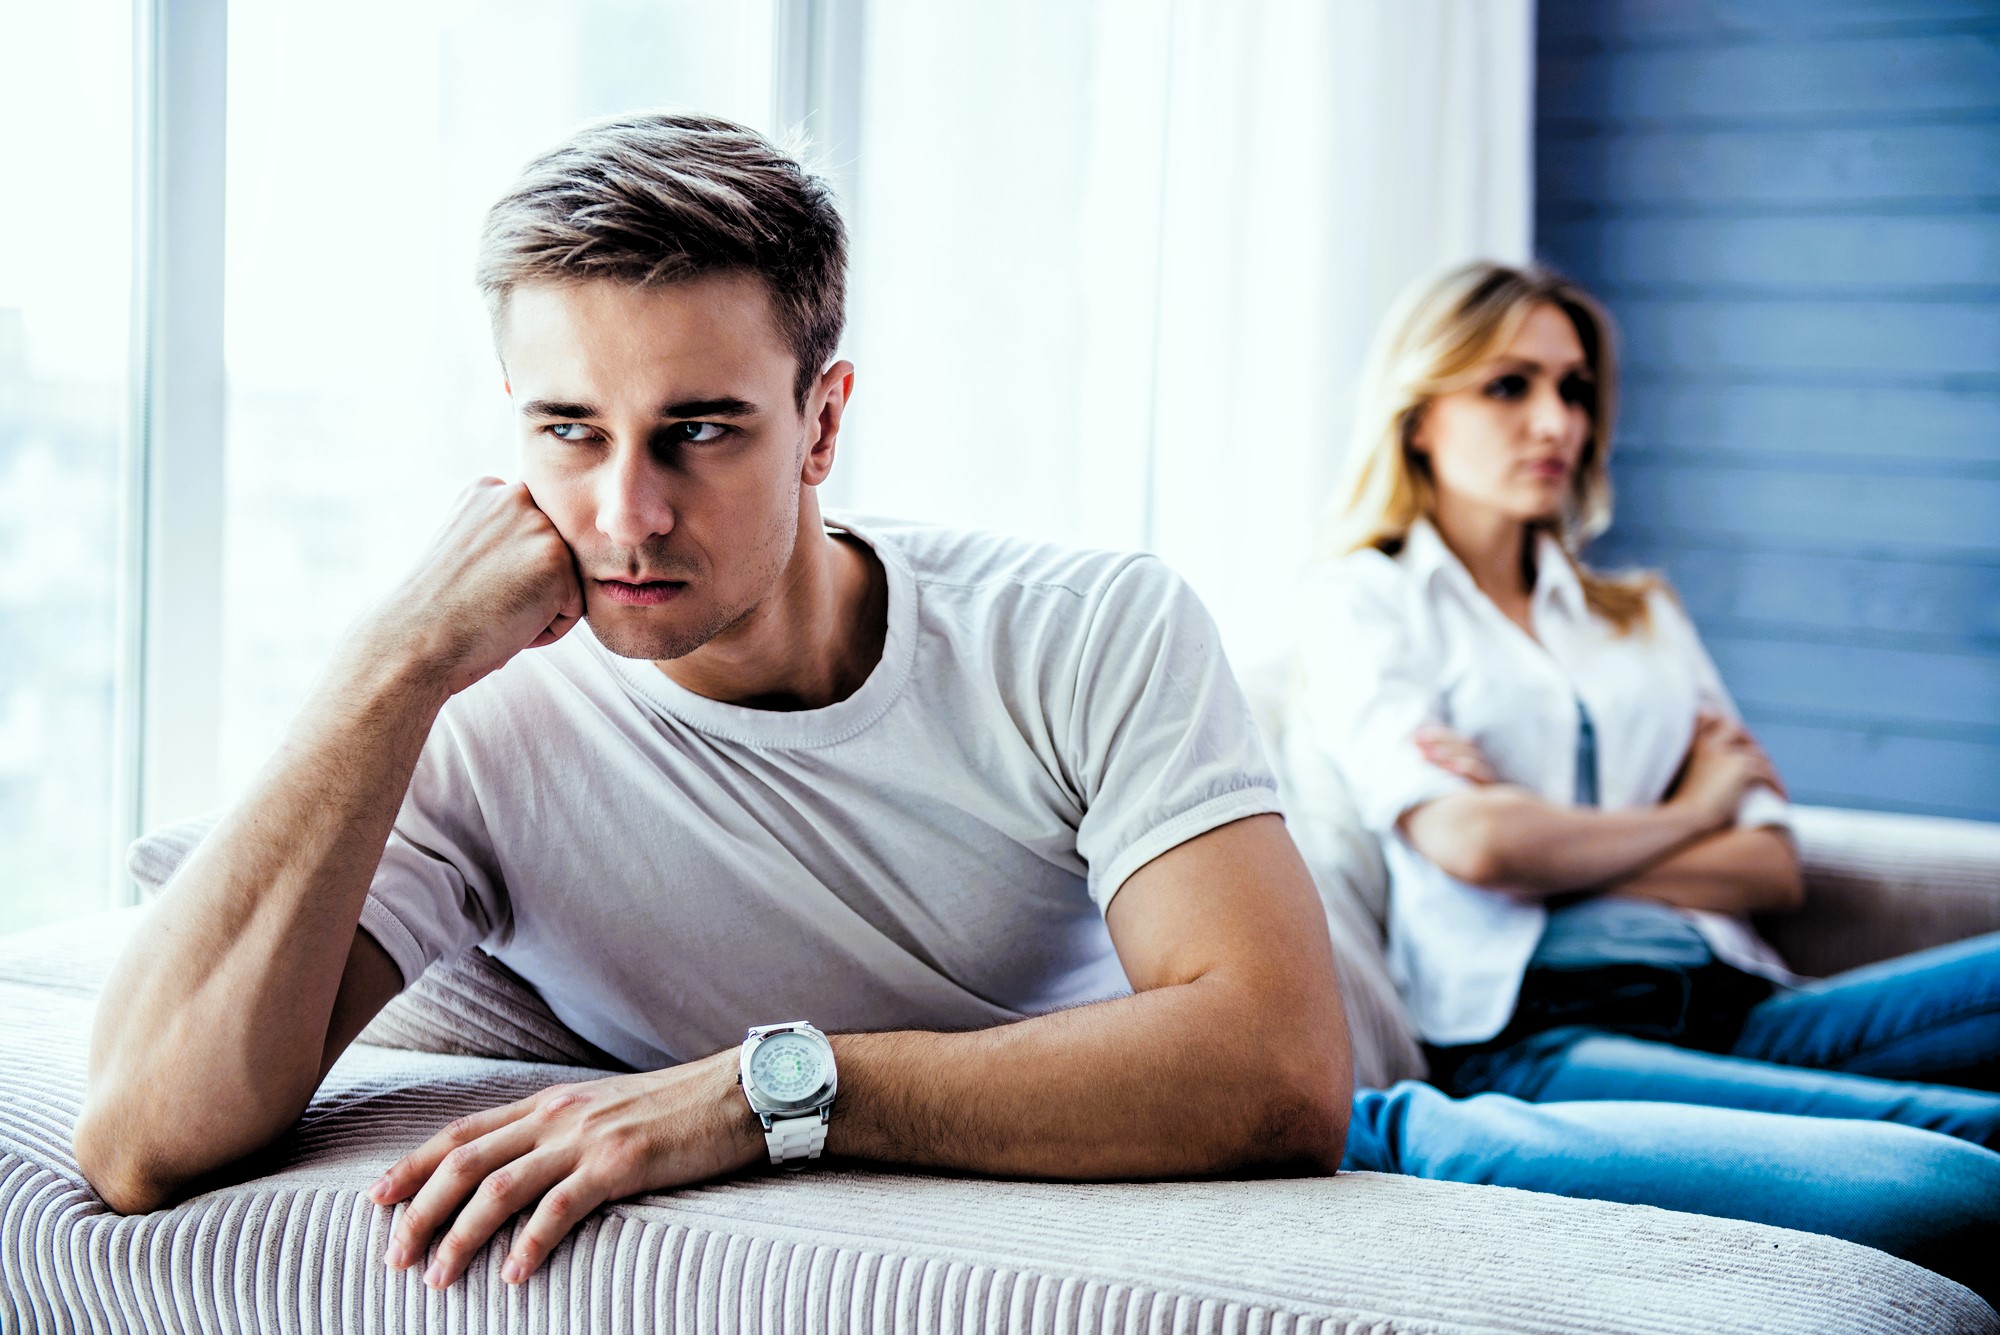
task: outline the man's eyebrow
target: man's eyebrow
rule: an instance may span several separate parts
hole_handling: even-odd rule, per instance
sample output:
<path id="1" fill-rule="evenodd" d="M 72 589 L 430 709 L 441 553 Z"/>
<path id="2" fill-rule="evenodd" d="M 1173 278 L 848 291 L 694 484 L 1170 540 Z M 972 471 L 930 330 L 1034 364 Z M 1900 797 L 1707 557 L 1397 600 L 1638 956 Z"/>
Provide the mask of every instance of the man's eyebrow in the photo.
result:
<path id="1" fill-rule="evenodd" d="M 660 420 L 700 418 L 737 418 L 753 416 L 759 411 L 754 404 L 733 395 L 720 397 L 686 400 L 663 404 L 656 414 Z M 537 399 L 524 402 L 519 409 L 523 416 L 539 419 L 562 420 L 592 419 L 601 415 L 597 406 L 585 402 Z"/>
<path id="2" fill-rule="evenodd" d="M 720 418 L 737 418 L 755 415 L 758 410 L 754 404 L 733 396 L 723 396 L 714 398 L 679 401 L 663 405 L 657 414 L 660 419 Z"/>
<path id="3" fill-rule="evenodd" d="M 578 419 L 596 417 L 599 410 L 593 405 L 585 403 L 538 399 L 525 402 L 520 407 L 521 414 L 527 417 L 549 419 Z"/>

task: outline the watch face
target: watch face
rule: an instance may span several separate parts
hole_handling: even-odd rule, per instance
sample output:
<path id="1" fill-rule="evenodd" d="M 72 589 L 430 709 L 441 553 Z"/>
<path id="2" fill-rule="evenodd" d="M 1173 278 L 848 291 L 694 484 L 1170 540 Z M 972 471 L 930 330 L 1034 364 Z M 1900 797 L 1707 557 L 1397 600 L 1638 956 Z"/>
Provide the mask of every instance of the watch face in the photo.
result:
<path id="1" fill-rule="evenodd" d="M 755 1048 L 750 1061 L 750 1074 L 760 1092 L 771 1099 L 785 1103 L 796 1103 L 814 1094 L 825 1083 L 826 1073 L 825 1055 L 820 1044 L 798 1033 L 782 1033 L 766 1039 Z"/>

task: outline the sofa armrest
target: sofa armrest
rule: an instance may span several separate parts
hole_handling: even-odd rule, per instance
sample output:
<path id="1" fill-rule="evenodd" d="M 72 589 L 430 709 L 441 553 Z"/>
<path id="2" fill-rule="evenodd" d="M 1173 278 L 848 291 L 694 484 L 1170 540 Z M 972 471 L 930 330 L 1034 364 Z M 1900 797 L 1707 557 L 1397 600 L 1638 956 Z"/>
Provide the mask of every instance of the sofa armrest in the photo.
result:
<path id="1" fill-rule="evenodd" d="M 1806 888 L 1806 904 L 1797 914 L 1760 920 L 1758 926 L 1797 972 L 1822 978 L 1868 963 L 2000 929 L 2000 824 L 1931 817 L 1827 808 L 1795 807 L 1794 824 Z"/>

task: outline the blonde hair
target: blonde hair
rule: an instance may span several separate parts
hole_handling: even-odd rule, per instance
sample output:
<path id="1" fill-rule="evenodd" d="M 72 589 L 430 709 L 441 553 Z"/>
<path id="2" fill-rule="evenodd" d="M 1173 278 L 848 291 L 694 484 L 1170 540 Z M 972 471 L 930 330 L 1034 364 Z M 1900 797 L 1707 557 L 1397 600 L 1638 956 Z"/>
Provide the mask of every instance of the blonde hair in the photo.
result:
<path id="1" fill-rule="evenodd" d="M 1546 305 L 1562 310 L 1573 324 L 1594 377 L 1590 432 L 1559 518 L 1532 527 L 1552 533 L 1577 573 L 1588 607 L 1624 633 L 1647 623 L 1647 596 L 1664 582 L 1650 571 L 1611 575 L 1589 570 L 1577 553 L 1609 526 L 1613 506 L 1608 461 L 1616 406 L 1617 359 L 1613 326 L 1600 305 L 1577 284 L 1542 266 L 1519 268 L 1477 260 L 1415 285 L 1400 297 L 1379 331 L 1364 370 L 1344 475 L 1322 527 L 1319 554 L 1331 557 L 1370 547 L 1395 554 L 1415 522 L 1435 514 L 1436 495 L 1428 461 L 1412 445 L 1422 412 L 1436 397 L 1470 385 L 1483 364 L 1504 350 L 1533 310 Z"/>

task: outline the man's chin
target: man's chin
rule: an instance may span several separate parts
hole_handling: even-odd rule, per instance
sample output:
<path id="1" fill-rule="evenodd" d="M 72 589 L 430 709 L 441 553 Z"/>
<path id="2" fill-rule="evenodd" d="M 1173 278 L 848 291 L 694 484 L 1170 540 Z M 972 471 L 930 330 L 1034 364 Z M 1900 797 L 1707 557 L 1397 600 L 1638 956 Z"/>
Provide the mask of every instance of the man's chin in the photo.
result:
<path id="1" fill-rule="evenodd" d="M 680 658 L 699 648 L 715 635 L 715 629 L 649 624 L 626 609 L 614 608 L 604 611 L 588 609 L 585 617 L 595 638 L 610 652 L 624 658 L 663 661 Z"/>

